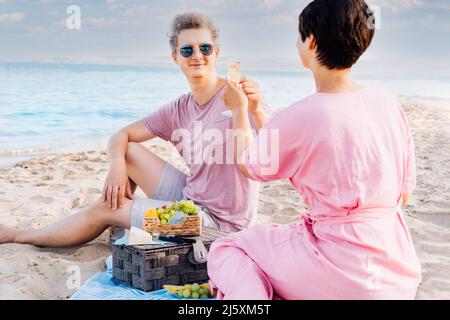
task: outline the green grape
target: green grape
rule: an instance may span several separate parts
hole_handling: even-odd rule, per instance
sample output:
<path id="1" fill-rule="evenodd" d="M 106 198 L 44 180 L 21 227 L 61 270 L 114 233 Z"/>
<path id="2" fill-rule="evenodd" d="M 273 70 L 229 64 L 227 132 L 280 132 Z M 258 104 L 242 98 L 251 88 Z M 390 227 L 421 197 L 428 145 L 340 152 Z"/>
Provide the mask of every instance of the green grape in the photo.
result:
<path id="1" fill-rule="evenodd" d="M 167 220 L 163 219 L 161 219 L 160 224 L 163 225 L 167 224 Z"/>
<path id="2" fill-rule="evenodd" d="M 189 298 L 191 295 L 191 291 L 186 289 L 183 291 L 183 297 L 185 298 Z"/>
<path id="3" fill-rule="evenodd" d="M 208 290 L 203 288 L 200 288 L 198 291 L 200 295 L 205 295 L 206 294 L 207 295 L 208 294 Z"/>
<path id="4" fill-rule="evenodd" d="M 198 292 L 193 292 L 192 295 L 193 300 L 194 299 L 198 299 L 200 296 Z"/>
<path id="5" fill-rule="evenodd" d="M 207 294 L 203 294 L 199 296 L 201 297 L 200 298 L 204 299 L 208 299 L 209 298 Z"/>
<path id="6" fill-rule="evenodd" d="M 183 297 L 183 293 L 184 291 L 185 290 L 181 289 L 177 291 L 179 292 L 176 294 L 180 297 Z"/>
<path id="7" fill-rule="evenodd" d="M 195 292 L 199 292 L 200 286 L 196 283 L 195 282 L 192 286 L 192 291 Z"/>
<path id="8" fill-rule="evenodd" d="M 187 201 L 183 207 L 184 207 L 185 211 L 185 213 L 186 213 L 190 215 L 195 213 L 196 211 L 196 207 L 193 201 Z"/>
<path id="9" fill-rule="evenodd" d="M 170 218 L 170 214 L 164 214 L 163 218 L 166 220 L 169 220 Z"/>

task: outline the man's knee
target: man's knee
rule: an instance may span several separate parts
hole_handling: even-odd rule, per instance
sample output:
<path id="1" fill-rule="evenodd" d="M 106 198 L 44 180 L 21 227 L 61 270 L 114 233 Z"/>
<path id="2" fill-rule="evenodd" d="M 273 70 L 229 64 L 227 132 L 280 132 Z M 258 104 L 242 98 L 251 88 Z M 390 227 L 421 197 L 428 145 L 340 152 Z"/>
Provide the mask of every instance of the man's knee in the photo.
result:
<path id="1" fill-rule="evenodd" d="M 143 146 L 138 143 L 134 142 L 129 142 L 127 146 L 126 157 L 125 157 L 127 164 L 131 164 L 136 163 L 136 159 L 140 158 L 139 157 L 139 153 L 142 152 Z"/>
<path id="2" fill-rule="evenodd" d="M 93 204 L 89 209 L 88 212 L 89 217 L 90 221 L 91 221 L 97 224 L 105 224 L 108 213 L 113 210 L 110 208 L 108 208 L 108 204 L 105 200 L 104 202 L 102 197 L 99 197 Z"/>
<path id="3" fill-rule="evenodd" d="M 109 208 L 107 202 L 103 202 L 102 198 L 98 198 L 93 205 L 92 210 L 90 210 L 90 219 L 96 223 L 102 225 L 110 225 L 124 227 L 129 227 L 131 209 L 133 201 L 126 198 L 124 198 L 124 204 L 122 208 L 114 210 L 111 208 Z"/>

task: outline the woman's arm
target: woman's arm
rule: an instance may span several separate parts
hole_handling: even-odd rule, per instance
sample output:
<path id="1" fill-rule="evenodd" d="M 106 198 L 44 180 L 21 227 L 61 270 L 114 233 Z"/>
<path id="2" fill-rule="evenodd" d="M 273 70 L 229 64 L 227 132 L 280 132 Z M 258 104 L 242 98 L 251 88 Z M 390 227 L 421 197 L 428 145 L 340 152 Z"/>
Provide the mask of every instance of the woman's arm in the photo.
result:
<path id="1" fill-rule="evenodd" d="M 253 119 L 255 124 L 256 129 L 259 133 L 259 130 L 263 127 L 266 120 L 266 115 L 259 109 L 256 111 L 251 113 Z"/>
<path id="2" fill-rule="evenodd" d="M 247 170 L 241 162 L 245 150 L 248 149 L 253 141 L 253 136 L 249 118 L 249 101 L 245 93 L 239 88 L 229 81 L 225 90 L 223 98 L 226 106 L 232 111 L 233 115 L 234 147 L 233 154 L 234 152 L 234 163 L 236 163 L 241 171 L 246 177 L 250 178 Z"/>
<path id="3" fill-rule="evenodd" d="M 241 171 L 246 177 L 251 179 L 248 172 L 246 168 L 242 163 L 242 157 L 245 151 L 249 148 L 253 141 L 253 137 L 250 123 L 248 115 L 248 111 L 243 109 L 237 109 L 233 114 L 233 128 L 235 135 L 234 161 L 238 166 Z"/>
<path id="4" fill-rule="evenodd" d="M 262 97 L 259 86 L 255 81 L 247 77 L 242 77 L 239 83 L 242 88 L 243 94 L 244 92 L 248 99 L 248 112 L 251 114 L 255 124 L 256 130 L 259 131 L 263 126 L 266 120 L 266 115 L 264 111 L 269 111 L 267 110 L 263 110 L 264 106 L 263 107 Z"/>

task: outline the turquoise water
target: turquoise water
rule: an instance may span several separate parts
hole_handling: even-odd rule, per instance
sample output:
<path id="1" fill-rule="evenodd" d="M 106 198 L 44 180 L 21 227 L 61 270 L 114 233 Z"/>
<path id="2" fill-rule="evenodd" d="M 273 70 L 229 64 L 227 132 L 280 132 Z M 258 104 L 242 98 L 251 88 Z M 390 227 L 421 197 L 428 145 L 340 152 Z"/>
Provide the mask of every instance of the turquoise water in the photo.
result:
<path id="1" fill-rule="evenodd" d="M 167 102 L 188 91 L 189 87 L 184 77 L 177 68 L 60 64 L 0 63 L 0 165 L 10 164 L 31 157 L 59 152 L 105 147 L 109 136 L 122 127 L 145 116 Z M 275 111 L 314 92 L 314 83 L 309 73 L 295 72 L 272 72 L 255 71 L 246 73 L 258 81 L 266 98 Z M 450 99 L 450 79 L 433 79 L 395 78 L 387 79 L 359 77 L 365 83 L 381 82 L 399 95 Z"/>

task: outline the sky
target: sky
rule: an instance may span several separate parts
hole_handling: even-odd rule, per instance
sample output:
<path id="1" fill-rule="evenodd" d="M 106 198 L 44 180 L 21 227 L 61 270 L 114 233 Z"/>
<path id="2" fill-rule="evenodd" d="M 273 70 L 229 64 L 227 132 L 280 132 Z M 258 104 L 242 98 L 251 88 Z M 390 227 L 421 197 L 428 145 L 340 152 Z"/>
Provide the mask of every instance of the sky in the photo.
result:
<path id="1" fill-rule="evenodd" d="M 298 34 L 297 23 L 298 15 L 310 0 L 93 0 L 0 0 L 0 61 L 54 61 L 63 62 L 172 65 L 167 34 L 171 21 L 176 14 L 188 11 L 198 11 L 211 17 L 220 31 L 220 43 L 222 51 L 222 61 L 240 60 L 250 66 L 277 69 L 291 68 L 299 63 L 295 45 Z M 438 75 L 445 74 L 450 75 L 450 65 L 447 60 L 450 55 L 450 0 L 367 0 L 368 4 L 378 7 L 380 26 L 376 31 L 374 41 L 362 58 L 361 64 L 369 69 L 390 68 L 409 70 L 420 70 Z M 66 11 L 72 4 L 80 8 L 81 20 L 80 29 L 68 29 L 66 20 L 73 15 Z"/>

